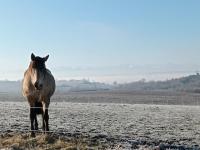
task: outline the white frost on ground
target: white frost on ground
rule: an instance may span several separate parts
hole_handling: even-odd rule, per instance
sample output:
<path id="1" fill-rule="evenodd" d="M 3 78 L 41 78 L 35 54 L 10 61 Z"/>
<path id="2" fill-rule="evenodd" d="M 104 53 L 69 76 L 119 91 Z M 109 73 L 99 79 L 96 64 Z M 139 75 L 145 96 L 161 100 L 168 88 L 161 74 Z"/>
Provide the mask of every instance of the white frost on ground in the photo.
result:
<path id="1" fill-rule="evenodd" d="M 103 134 L 109 136 L 125 137 L 133 139 L 142 139 L 168 141 L 172 141 L 178 144 L 196 145 L 200 145 L 200 106 L 162 105 L 129 104 L 95 103 L 74 103 L 66 102 L 54 103 L 54 102 L 50 104 L 49 117 L 50 115 L 50 131 L 62 131 L 71 133 L 74 132 L 87 133 L 92 135 Z M 0 126 L 1 132 L 6 132 L 10 130 L 29 130 L 30 126 L 29 115 L 29 110 L 27 102 L 0 102 Z"/>

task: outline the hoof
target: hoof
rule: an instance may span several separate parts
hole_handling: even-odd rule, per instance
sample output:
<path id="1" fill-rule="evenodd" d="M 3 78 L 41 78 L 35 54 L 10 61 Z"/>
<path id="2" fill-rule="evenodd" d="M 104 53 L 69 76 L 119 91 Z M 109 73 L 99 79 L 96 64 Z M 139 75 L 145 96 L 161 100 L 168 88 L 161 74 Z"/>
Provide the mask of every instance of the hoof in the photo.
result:
<path id="1" fill-rule="evenodd" d="M 38 126 L 35 126 L 35 130 L 38 130 Z"/>
<path id="2" fill-rule="evenodd" d="M 35 133 L 32 132 L 31 135 L 32 139 L 33 138 L 35 137 Z"/>

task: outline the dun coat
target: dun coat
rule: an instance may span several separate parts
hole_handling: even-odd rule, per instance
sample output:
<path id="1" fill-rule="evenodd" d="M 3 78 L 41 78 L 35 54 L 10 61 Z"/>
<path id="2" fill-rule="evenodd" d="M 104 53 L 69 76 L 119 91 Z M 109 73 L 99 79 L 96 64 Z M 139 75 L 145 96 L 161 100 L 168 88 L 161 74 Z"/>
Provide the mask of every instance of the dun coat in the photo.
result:
<path id="1" fill-rule="evenodd" d="M 29 104 L 30 108 L 31 131 L 31 136 L 35 136 L 35 134 L 34 130 L 38 130 L 37 114 L 42 114 L 43 122 L 43 128 L 44 132 L 49 131 L 49 122 L 48 108 L 50 103 L 50 99 L 53 94 L 54 94 L 55 88 L 55 81 L 53 76 L 50 71 L 46 68 L 45 62 L 48 60 L 49 56 L 43 57 L 36 56 L 33 54 L 31 54 L 31 61 L 29 66 L 27 70 L 25 71 L 22 86 L 22 91 L 23 95 L 27 100 Z"/>

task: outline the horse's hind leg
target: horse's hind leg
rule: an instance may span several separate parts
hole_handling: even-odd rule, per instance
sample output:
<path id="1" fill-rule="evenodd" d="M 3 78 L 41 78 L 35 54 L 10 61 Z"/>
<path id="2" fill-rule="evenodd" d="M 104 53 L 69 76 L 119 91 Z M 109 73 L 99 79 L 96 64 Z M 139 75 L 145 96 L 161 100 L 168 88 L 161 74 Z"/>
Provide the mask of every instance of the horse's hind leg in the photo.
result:
<path id="1" fill-rule="evenodd" d="M 48 109 L 46 109 L 45 112 L 44 116 L 45 124 L 45 130 L 48 131 L 49 131 L 49 120 Z"/>
<path id="2" fill-rule="evenodd" d="M 43 131 L 45 131 L 45 122 L 44 115 L 44 111 L 42 114 L 42 123 Z"/>
<path id="3" fill-rule="evenodd" d="M 48 109 L 45 109 L 44 113 L 43 111 L 43 129 L 44 133 L 45 131 L 49 131 L 49 126 L 48 122 L 49 120 Z"/>
<path id="4" fill-rule="evenodd" d="M 48 104 L 43 102 L 43 128 L 44 132 L 49 131 L 49 122 L 48 124 L 49 120 L 48 108 Z"/>

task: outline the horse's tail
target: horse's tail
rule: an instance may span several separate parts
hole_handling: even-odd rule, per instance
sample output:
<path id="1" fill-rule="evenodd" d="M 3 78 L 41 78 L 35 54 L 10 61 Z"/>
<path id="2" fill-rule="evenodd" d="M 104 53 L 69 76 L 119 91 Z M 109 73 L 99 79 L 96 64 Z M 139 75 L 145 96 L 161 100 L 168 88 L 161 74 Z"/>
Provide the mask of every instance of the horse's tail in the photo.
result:
<path id="1" fill-rule="evenodd" d="M 43 113 L 42 104 L 41 102 L 35 102 L 35 108 L 36 106 L 35 111 L 35 113 L 38 114 L 42 114 Z"/>

